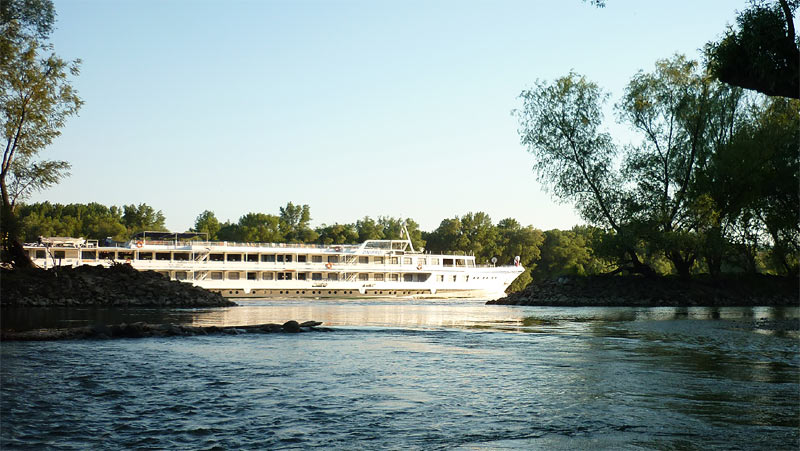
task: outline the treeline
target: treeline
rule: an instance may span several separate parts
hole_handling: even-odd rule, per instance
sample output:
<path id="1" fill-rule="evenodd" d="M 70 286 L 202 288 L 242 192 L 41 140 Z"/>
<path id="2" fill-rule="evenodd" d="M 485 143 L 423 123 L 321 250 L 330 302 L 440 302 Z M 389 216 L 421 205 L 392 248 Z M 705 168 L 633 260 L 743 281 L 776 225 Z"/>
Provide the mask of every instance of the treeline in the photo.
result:
<path id="1" fill-rule="evenodd" d="M 421 231 L 418 224 L 411 218 L 379 217 L 375 219 L 368 216 L 350 223 L 325 224 L 311 228 L 311 213 L 308 205 L 296 205 L 290 202 L 276 214 L 250 212 L 242 216 L 235 222 L 220 222 L 212 211 L 199 213 L 190 231 L 206 233 L 210 240 L 245 242 L 282 242 L 328 244 L 356 244 L 371 239 L 405 239 L 401 228 L 407 227 L 415 250 L 439 253 L 451 252 L 475 255 L 479 264 L 491 263 L 494 258 L 498 265 L 510 264 L 519 255 L 522 265 L 528 269 L 512 286 L 511 290 L 519 290 L 533 280 L 543 280 L 568 275 L 593 275 L 613 272 L 619 266 L 615 256 L 619 237 L 613 232 L 590 226 L 576 226 L 569 230 L 555 230 L 543 231 L 508 217 L 494 224 L 488 214 L 479 212 L 442 220 L 434 231 Z M 34 242 L 41 236 L 70 236 L 101 240 L 109 237 L 116 241 L 125 241 L 133 234 L 144 230 L 164 231 L 164 214 L 145 204 L 107 207 L 98 203 L 61 205 L 45 202 L 19 206 L 18 211 L 25 241 Z M 754 254 L 754 262 L 737 254 L 743 250 L 734 242 L 727 242 L 726 259 L 719 263 L 723 272 L 756 272 L 772 274 L 786 274 L 786 269 L 773 258 L 774 249 L 766 245 L 745 252 Z M 671 261 L 659 252 L 643 253 L 643 262 L 660 274 L 666 275 L 678 273 Z M 691 267 L 692 274 L 710 273 L 708 261 L 699 258 Z"/>

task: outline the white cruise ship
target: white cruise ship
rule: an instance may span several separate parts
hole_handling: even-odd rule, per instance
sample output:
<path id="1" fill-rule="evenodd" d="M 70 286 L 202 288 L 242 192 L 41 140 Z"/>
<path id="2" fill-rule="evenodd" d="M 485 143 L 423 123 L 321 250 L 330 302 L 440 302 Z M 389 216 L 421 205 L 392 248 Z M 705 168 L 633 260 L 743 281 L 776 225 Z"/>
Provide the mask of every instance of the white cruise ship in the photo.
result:
<path id="1" fill-rule="evenodd" d="M 324 245 L 269 243 L 244 243 L 200 241 L 201 233 L 142 232 L 125 244 L 99 245 L 97 241 L 77 238 L 41 238 L 39 243 L 24 245 L 34 263 L 40 267 L 127 264 L 138 270 L 153 270 L 175 280 L 191 283 L 230 298 L 356 298 L 372 297 L 445 298 L 494 298 L 503 296 L 506 289 L 524 270 L 517 258 L 506 266 L 477 265 L 474 256 L 415 252 L 406 230 L 406 240 L 369 240 L 357 245 Z"/>

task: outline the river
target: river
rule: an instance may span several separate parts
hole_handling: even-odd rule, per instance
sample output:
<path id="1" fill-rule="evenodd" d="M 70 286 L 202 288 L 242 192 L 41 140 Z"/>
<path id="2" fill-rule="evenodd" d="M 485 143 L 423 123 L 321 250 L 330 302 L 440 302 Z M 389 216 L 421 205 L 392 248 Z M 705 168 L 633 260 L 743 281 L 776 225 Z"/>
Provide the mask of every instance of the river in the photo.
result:
<path id="1" fill-rule="evenodd" d="M 260 301 L 244 301 L 240 307 L 196 310 L 39 310 L 35 317 L 17 310 L 2 311 L 3 328 L 60 327 L 129 321 L 170 322 L 197 325 L 238 325 L 283 322 L 289 319 L 323 321 L 332 331 L 299 334 L 239 335 L 50 342 L 2 342 L 0 350 L 0 449 L 249 449 L 321 447 L 335 449 L 799 449 L 800 440 L 800 343 L 797 330 L 799 308 L 562 308 L 487 306 L 481 301 Z"/>

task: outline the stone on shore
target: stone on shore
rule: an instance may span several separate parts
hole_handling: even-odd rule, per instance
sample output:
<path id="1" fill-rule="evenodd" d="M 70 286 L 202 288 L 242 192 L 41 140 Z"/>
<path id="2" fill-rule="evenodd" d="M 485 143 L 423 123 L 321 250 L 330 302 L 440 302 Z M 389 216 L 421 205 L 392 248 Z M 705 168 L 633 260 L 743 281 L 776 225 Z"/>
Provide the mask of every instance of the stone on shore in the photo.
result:
<path id="1" fill-rule="evenodd" d="M 615 306 L 653 307 L 666 306 L 680 307 L 701 306 L 721 307 L 726 306 L 800 306 L 800 290 L 797 277 L 783 277 L 762 275 L 732 276 L 716 279 L 701 277 L 685 280 L 673 277 L 662 277 L 650 278 L 634 276 L 564 276 L 557 279 L 531 283 L 523 290 L 486 304 L 543 306 Z"/>
<path id="2" fill-rule="evenodd" d="M 86 306 L 109 307 L 212 307 L 235 306 L 235 302 L 226 299 L 220 295 L 184 282 L 172 281 L 160 274 L 153 271 L 139 271 L 128 265 L 121 264 L 107 268 L 99 266 L 60 267 L 55 269 L 0 269 L 0 307 L 71 307 Z"/>
<path id="3" fill-rule="evenodd" d="M 277 324 L 267 324 L 223 327 L 215 326 L 194 326 L 171 324 L 151 324 L 142 322 L 126 323 L 115 325 L 98 325 L 61 329 L 43 329 L 24 331 L 2 330 L 0 334 L 0 341 L 42 341 L 88 339 L 107 339 L 161 337 L 215 335 L 265 334 L 276 333 L 299 333 L 317 331 L 330 331 L 330 329 L 316 327 L 323 323 L 315 321 L 308 321 L 300 324 L 296 321 L 289 321 L 283 325 Z M 292 322 L 295 326 L 285 327 Z"/>

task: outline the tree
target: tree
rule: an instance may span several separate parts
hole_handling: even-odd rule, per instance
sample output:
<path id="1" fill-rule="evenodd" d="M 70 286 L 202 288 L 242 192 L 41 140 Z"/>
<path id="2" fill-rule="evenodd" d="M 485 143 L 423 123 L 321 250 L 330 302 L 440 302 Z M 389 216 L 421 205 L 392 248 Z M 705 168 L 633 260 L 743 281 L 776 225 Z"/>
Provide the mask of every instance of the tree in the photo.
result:
<path id="1" fill-rule="evenodd" d="M 309 205 L 295 205 L 290 202 L 284 207 L 280 207 L 280 222 L 281 232 L 285 240 L 292 243 L 297 242 L 306 243 L 313 242 L 317 237 L 316 232 L 309 226 L 311 219 Z"/>
<path id="2" fill-rule="evenodd" d="M 202 233 L 206 233 L 208 237 L 208 240 L 217 240 L 218 236 L 217 235 L 221 227 L 219 222 L 214 213 L 208 210 L 204 210 L 196 219 L 192 231 Z"/>
<path id="3" fill-rule="evenodd" d="M 654 275 L 652 268 L 642 262 L 635 246 L 636 239 L 629 224 L 625 221 L 624 184 L 618 171 L 613 166 L 619 152 L 609 134 L 600 130 L 603 120 L 602 105 L 608 97 L 599 87 L 582 76 L 572 72 L 550 84 L 538 80 L 535 88 L 522 91 L 523 109 L 514 111 L 520 123 L 519 131 L 521 142 L 535 158 L 533 169 L 542 183 L 561 201 L 574 203 L 582 217 L 591 223 L 614 230 L 621 241 L 620 249 L 624 254 L 621 267 L 633 272 L 649 275 Z"/>
<path id="4" fill-rule="evenodd" d="M 143 203 L 138 205 L 123 205 L 122 223 L 127 229 L 129 235 L 145 231 L 167 231 L 165 225 L 165 218 L 161 210 L 157 211 L 153 208 Z"/>
<path id="5" fill-rule="evenodd" d="M 776 2 L 757 1 L 752 1 L 750 8 L 739 13 L 736 20 L 739 30 L 730 27 L 720 41 L 707 44 L 706 49 L 709 69 L 720 81 L 736 86 L 757 91 L 772 96 L 781 96 L 796 99 L 800 98 L 800 52 L 794 26 L 794 13 L 800 3 L 796 0 L 780 0 Z"/>
<path id="6" fill-rule="evenodd" d="M 358 241 L 363 242 L 367 240 L 375 240 L 384 239 L 384 234 L 383 227 L 378 224 L 378 223 L 368 216 L 365 217 L 357 221 L 355 225 L 358 235 Z"/>
<path id="7" fill-rule="evenodd" d="M 47 41 L 55 17 L 52 2 L 48 0 L 27 1 L 23 0 L 4 0 L 0 9 L 0 90 L 2 117 L 1 127 L 5 143 L 0 171 L 0 190 L 2 201 L 0 216 L 2 223 L 3 260 L 19 266 L 30 266 L 31 262 L 20 245 L 18 238 L 19 230 L 14 210 L 17 201 L 31 192 L 54 184 L 64 175 L 69 166 L 66 162 L 38 160 L 38 154 L 58 136 L 68 117 L 77 113 L 82 103 L 69 81 L 69 75 L 78 76 L 80 61 L 67 62 L 55 55 Z"/>
<path id="8" fill-rule="evenodd" d="M 238 241 L 249 242 L 282 242 L 286 240 L 282 228 L 283 223 L 279 217 L 270 214 L 256 213 L 248 213 L 240 218 L 238 223 L 240 236 L 238 237 Z"/>
<path id="9" fill-rule="evenodd" d="M 510 264 L 519 255 L 521 265 L 526 269 L 509 287 L 507 291 L 519 291 L 529 284 L 532 279 L 531 272 L 536 263 L 541 258 L 540 250 L 544 237 L 542 231 L 536 229 L 531 226 L 523 227 L 515 219 L 507 218 L 500 221 L 496 226 L 498 254 L 497 259 L 502 264 Z"/>
<path id="10" fill-rule="evenodd" d="M 355 224 L 339 224 L 327 225 L 323 224 L 322 226 L 315 229 L 318 236 L 316 243 L 326 245 L 335 244 L 354 244 L 358 242 L 358 233 Z"/>

